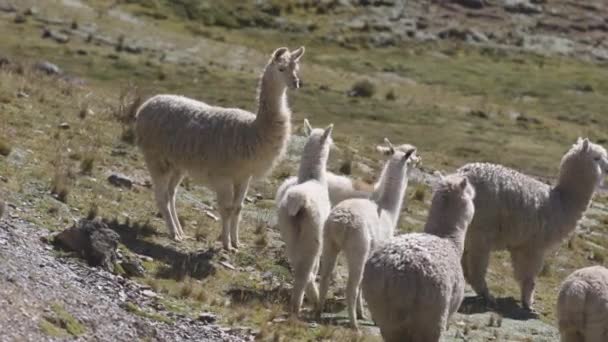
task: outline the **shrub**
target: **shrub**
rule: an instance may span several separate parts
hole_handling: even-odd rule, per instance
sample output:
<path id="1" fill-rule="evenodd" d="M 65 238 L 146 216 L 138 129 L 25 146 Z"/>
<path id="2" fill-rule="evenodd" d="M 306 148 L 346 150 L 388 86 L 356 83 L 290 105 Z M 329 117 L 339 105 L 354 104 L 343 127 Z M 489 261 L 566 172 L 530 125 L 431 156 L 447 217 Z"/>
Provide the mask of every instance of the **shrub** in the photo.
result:
<path id="1" fill-rule="evenodd" d="M 0 139 L 0 155 L 5 156 L 5 157 L 9 155 L 11 153 L 12 149 L 8 142 L 1 138 Z"/>
<path id="2" fill-rule="evenodd" d="M 396 95 L 392 89 L 388 91 L 385 96 L 385 99 L 389 101 L 395 101 L 396 99 Z"/>
<path id="3" fill-rule="evenodd" d="M 370 81 L 366 79 L 365 80 L 361 80 L 356 82 L 352 87 L 348 94 L 349 96 L 358 97 L 371 97 L 375 94 L 376 90 L 376 88 L 374 84 Z"/>

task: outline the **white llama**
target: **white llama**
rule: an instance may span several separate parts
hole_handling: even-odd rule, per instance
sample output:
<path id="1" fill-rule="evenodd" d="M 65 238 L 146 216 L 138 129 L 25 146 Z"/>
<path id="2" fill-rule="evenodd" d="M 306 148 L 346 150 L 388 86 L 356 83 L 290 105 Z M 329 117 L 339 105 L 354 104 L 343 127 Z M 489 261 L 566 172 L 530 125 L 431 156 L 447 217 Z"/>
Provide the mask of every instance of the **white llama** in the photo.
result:
<path id="1" fill-rule="evenodd" d="M 353 329 L 358 329 L 356 311 L 362 317 L 362 308 L 360 286 L 363 275 L 363 269 L 370 252 L 377 248 L 381 243 L 391 238 L 398 221 L 408 181 L 408 169 L 411 164 L 410 157 L 414 155 L 416 149 L 412 148 L 406 152 L 395 150 L 391 143 L 385 138 L 388 147 L 377 146 L 377 149 L 389 156 L 380 178 L 381 182 L 372 195 L 370 199 L 356 198 L 344 200 L 333 208 L 325 224 L 323 239 L 323 249 L 321 267 L 320 300 L 318 315 L 323 308 L 331 276 L 336 264 L 337 257 L 341 249 L 345 251 L 349 274 L 347 284 L 346 295 L 350 324 Z"/>
<path id="2" fill-rule="evenodd" d="M 379 327 L 385 341 L 438 341 L 442 333 L 447 327 L 449 318 L 459 307 L 464 297 L 465 282 L 460 262 L 464 247 L 466 230 L 474 215 L 474 190 L 465 177 L 452 175 L 441 179 L 434 194 L 424 233 L 404 234 L 394 238 L 373 252 L 366 264 L 362 284 L 362 291 L 373 319 Z"/>
<path id="3" fill-rule="evenodd" d="M 558 324 L 562 342 L 608 342 L 608 268 L 597 265 L 579 269 L 568 276 L 563 282 L 560 289 L 557 304 L 557 310 Z"/>
<path id="4" fill-rule="evenodd" d="M 536 276 L 540 273 L 545 255 L 560 244 L 575 228 L 577 223 L 590 203 L 595 190 L 604 178 L 608 169 L 608 158 L 605 148 L 580 138 L 562 158 L 557 183 L 552 187 L 529 176 L 503 166 L 483 163 L 468 164 L 457 170 L 460 174 L 466 176 L 475 188 L 477 194 L 475 200 L 475 215 L 467 233 L 464 255 L 462 261 L 465 277 L 476 292 L 490 302 L 495 302 L 486 285 L 485 276 L 491 251 L 507 249 L 510 253 L 515 277 L 520 286 L 522 306 L 532 312 L 532 307 Z"/>
<path id="5" fill-rule="evenodd" d="M 176 190 L 183 177 L 187 174 L 216 192 L 222 227 L 221 239 L 225 249 L 239 248 L 238 229 L 242 206 L 251 179 L 263 177 L 284 154 L 291 129 L 290 124 L 291 113 L 287 105 L 286 88 L 299 88 L 298 63 L 304 52 L 303 47 L 291 52 L 286 48 L 279 48 L 273 54 L 265 68 L 259 84 L 259 96 L 257 114 L 238 109 L 213 106 L 188 98 L 172 95 L 157 95 L 148 100 L 139 108 L 136 119 L 137 143 L 142 151 L 153 181 L 157 205 L 173 238 L 178 241 L 184 238 L 184 233 L 179 221 L 175 206 Z"/>
<path id="6" fill-rule="evenodd" d="M 278 204 L 278 224 L 282 238 L 285 243 L 288 258 L 294 273 L 294 283 L 290 311 L 295 315 L 299 314 L 305 290 L 316 307 L 318 303 L 318 293 L 315 282 L 322 245 L 322 228 L 330 210 L 330 203 L 327 189 L 326 172 L 326 166 L 332 141 L 331 136 L 333 125 L 331 125 L 324 130 L 311 128 L 308 121 L 304 121 L 309 135 L 302 154 L 298 176 L 298 183 L 290 187 Z"/>

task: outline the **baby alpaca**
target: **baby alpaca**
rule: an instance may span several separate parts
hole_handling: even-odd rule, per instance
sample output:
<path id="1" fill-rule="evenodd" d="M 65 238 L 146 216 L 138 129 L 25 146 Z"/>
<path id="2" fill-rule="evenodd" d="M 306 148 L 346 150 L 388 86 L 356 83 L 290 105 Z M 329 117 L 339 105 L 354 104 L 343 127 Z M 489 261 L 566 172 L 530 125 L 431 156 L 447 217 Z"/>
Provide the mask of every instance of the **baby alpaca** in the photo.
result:
<path id="1" fill-rule="evenodd" d="M 319 258 L 322 246 L 322 228 L 330 210 L 330 203 L 327 189 L 326 166 L 332 141 L 331 136 L 333 125 L 331 125 L 324 130 L 311 128 L 308 121 L 304 121 L 308 131 L 308 138 L 301 159 L 297 184 L 290 187 L 285 193 L 278 205 L 278 224 L 282 238 L 285 243 L 288 258 L 294 273 L 294 281 L 290 309 L 293 315 L 298 315 L 302 303 L 305 289 L 310 300 L 318 307 L 318 292 L 315 283 L 315 278 L 318 270 Z"/>
<path id="2" fill-rule="evenodd" d="M 396 151 L 387 139 L 388 148 L 378 146 L 378 149 L 390 157 L 380 178 L 379 186 L 372 194 L 370 199 L 356 198 L 343 201 L 333 208 L 325 224 L 321 271 L 319 315 L 323 308 L 330 280 L 339 252 L 344 249 L 348 265 L 349 275 L 347 283 L 347 303 L 351 328 L 358 329 L 356 311 L 362 316 L 362 307 L 360 289 L 360 285 L 363 274 L 363 268 L 370 252 L 374 250 L 383 241 L 387 240 L 392 236 L 399 217 L 408 181 L 408 168 L 411 164 L 410 157 L 415 153 L 416 149 L 412 148 L 406 152 Z"/>
<path id="3" fill-rule="evenodd" d="M 366 263 L 362 286 L 363 295 L 368 304 L 373 319 L 379 327 L 385 341 L 438 341 L 443 331 L 447 328 L 448 320 L 459 307 L 464 297 L 465 282 L 461 266 L 459 261 L 463 252 L 466 230 L 474 215 L 474 203 L 475 191 L 466 178 L 453 175 L 441 179 L 433 198 L 424 233 L 403 234 L 392 239 L 374 252 Z"/>
<path id="4" fill-rule="evenodd" d="M 565 279 L 561 286 L 557 304 L 557 311 L 558 323 L 562 342 L 603 342 L 608 341 L 608 269 L 601 266 L 592 266 L 575 271 Z"/>
<path id="5" fill-rule="evenodd" d="M 224 249 L 239 248 L 238 229 L 242 206 L 251 179 L 263 177 L 284 154 L 291 129 L 290 124 L 291 113 L 287 105 L 286 88 L 299 88 L 298 63 L 304 52 L 304 47 L 290 52 L 287 48 L 279 48 L 272 55 L 261 76 L 257 114 L 238 109 L 213 106 L 188 98 L 172 95 L 157 95 L 148 100 L 138 109 L 135 126 L 138 144 L 143 154 L 153 182 L 157 205 L 173 238 L 179 241 L 185 237 L 175 207 L 176 190 L 183 177 L 187 174 L 216 192 L 222 228 L 221 236 Z"/>
<path id="6" fill-rule="evenodd" d="M 488 290 L 485 278 L 490 252 L 494 250 L 506 250 L 510 252 L 515 277 L 520 286 L 523 307 L 533 312 L 532 304 L 536 277 L 541 271 L 545 254 L 554 248 L 572 232 L 590 203 L 595 190 L 604 178 L 608 169 L 608 157 L 605 148 L 580 138 L 562 158 L 557 184 L 552 187 L 533 178 L 503 166 L 483 163 L 468 164 L 459 169 L 460 174 L 467 177 L 476 190 L 475 207 L 475 215 L 467 233 L 464 256 L 462 261 L 465 277 L 477 293 L 487 299 L 492 304 L 494 300 Z"/>

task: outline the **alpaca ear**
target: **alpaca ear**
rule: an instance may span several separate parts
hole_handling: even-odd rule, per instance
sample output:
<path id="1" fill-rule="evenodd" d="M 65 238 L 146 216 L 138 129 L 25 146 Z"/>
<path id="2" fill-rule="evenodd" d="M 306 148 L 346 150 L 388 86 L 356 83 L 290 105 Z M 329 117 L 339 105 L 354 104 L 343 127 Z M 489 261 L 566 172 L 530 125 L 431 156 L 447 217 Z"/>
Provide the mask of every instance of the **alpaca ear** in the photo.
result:
<path id="1" fill-rule="evenodd" d="M 284 47 L 281 47 L 274 51 L 272 59 L 274 60 L 272 61 L 277 61 L 284 53 L 288 52 L 288 48 Z"/>
<path id="2" fill-rule="evenodd" d="M 460 188 L 460 189 L 464 190 L 467 186 L 468 184 L 468 180 L 465 176 L 459 184 Z"/>
<path id="3" fill-rule="evenodd" d="M 304 132 L 307 137 L 311 134 L 313 129 L 308 120 L 309 119 L 304 119 Z"/>
<path id="4" fill-rule="evenodd" d="M 389 156 L 392 155 L 391 149 L 388 147 L 383 146 L 379 145 L 377 145 L 376 148 L 377 151 L 383 155 Z"/>
<path id="5" fill-rule="evenodd" d="M 297 62 L 301 58 L 305 51 L 305 50 L 304 46 L 301 47 L 291 52 L 291 58 L 292 60 Z"/>
<path id="6" fill-rule="evenodd" d="M 584 138 L 582 141 L 582 150 L 583 152 L 587 152 L 589 149 L 589 142 L 588 138 Z"/>
<path id="7" fill-rule="evenodd" d="M 384 141 L 387 145 L 389 149 L 390 153 L 390 155 L 391 155 L 395 153 L 395 150 L 393 145 L 389 140 L 389 139 L 385 137 L 384 140 Z"/>
<path id="8" fill-rule="evenodd" d="M 411 149 L 407 151 L 402 159 L 403 161 L 407 161 L 416 151 L 416 148 L 412 148 L 414 149 Z"/>
<path id="9" fill-rule="evenodd" d="M 325 130 L 323 136 L 323 140 L 326 140 L 331 134 L 333 130 L 333 123 L 331 123 Z"/>

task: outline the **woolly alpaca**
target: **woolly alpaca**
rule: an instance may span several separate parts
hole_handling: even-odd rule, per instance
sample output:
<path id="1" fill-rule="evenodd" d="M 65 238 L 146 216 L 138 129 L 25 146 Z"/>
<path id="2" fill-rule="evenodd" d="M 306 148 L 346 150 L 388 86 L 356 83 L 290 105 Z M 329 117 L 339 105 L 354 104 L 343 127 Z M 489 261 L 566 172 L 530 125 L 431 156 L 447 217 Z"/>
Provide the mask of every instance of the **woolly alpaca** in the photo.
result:
<path id="1" fill-rule="evenodd" d="M 328 189 L 331 206 L 333 207 L 344 200 L 352 198 L 369 198 L 374 190 L 380 185 L 383 172 L 374 185 L 370 185 L 359 180 L 354 180 L 348 177 L 334 174 L 328 170 L 326 174 L 327 178 Z M 297 177 L 293 176 L 288 178 L 281 184 L 276 193 L 275 200 L 278 203 L 288 188 L 297 183 Z M 408 143 L 393 147 L 397 150 L 406 152 L 414 147 Z M 413 163 L 419 163 L 421 159 L 417 156 L 411 156 Z"/>
<path id="2" fill-rule="evenodd" d="M 465 280 L 459 260 L 463 253 L 466 230 L 473 217 L 475 211 L 473 201 L 475 191 L 466 178 L 452 175 L 441 179 L 433 198 L 424 233 L 405 234 L 392 239 L 374 252 L 366 263 L 362 287 L 363 294 L 373 318 L 378 326 L 385 341 L 438 341 L 443 330 L 447 328 L 449 318 L 459 307 L 464 297 Z"/>
<path id="3" fill-rule="evenodd" d="M 306 120 L 304 125 L 308 128 L 309 136 L 302 155 L 298 176 L 298 184 L 294 185 L 288 189 L 278 205 L 278 224 L 282 238 L 285 243 L 288 259 L 294 272 L 294 283 L 290 307 L 292 314 L 298 315 L 305 291 L 314 304 L 318 306 L 318 293 L 315 283 L 322 243 L 322 228 L 330 210 L 330 203 L 327 189 L 326 166 L 330 148 L 332 141 L 331 137 L 332 125 L 324 129 L 312 129 Z"/>
<path id="4" fill-rule="evenodd" d="M 408 181 L 407 176 L 408 166 L 412 164 L 409 159 L 417 150 L 413 148 L 406 152 L 396 151 L 387 139 L 388 148 L 378 146 L 377 149 L 390 156 L 383 171 L 379 185 L 369 199 L 356 198 L 343 201 L 333 208 L 325 224 L 323 240 L 323 250 L 321 267 L 320 300 L 318 315 L 323 308 L 328 289 L 330 278 L 335 267 L 337 257 L 340 251 L 344 249 L 348 265 L 349 275 L 347 283 L 347 302 L 351 328 L 358 329 L 356 312 L 362 317 L 362 307 L 360 291 L 360 285 L 363 274 L 363 266 L 370 252 L 376 248 L 381 242 L 389 239 L 392 235 L 398 220 Z"/>
<path id="5" fill-rule="evenodd" d="M 608 269 L 601 266 L 593 266 L 577 270 L 567 277 L 561 286 L 557 304 L 558 323 L 562 342 L 603 342 L 608 341 Z"/>
<path id="6" fill-rule="evenodd" d="M 523 307 L 532 311 L 533 297 L 536 277 L 542 269 L 544 255 L 555 247 L 575 229 L 577 222 L 587 208 L 597 187 L 603 179 L 608 168 L 608 161 L 606 149 L 587 140 L 579 138 L 578 142 L 562 157 L 557 184 L 552 187 L 523 174 L 499 165 L 480 163 L 468 164 L 457 170 L 460 174 L 466 176 L 478 192 L 475 201 L 476 212 L 467 234 L 464 253 L 462 261 L 465 277 L 477 293 L 493 304 L 494 300 L 489 292 L 485 279 L 490 251 L 507 249 L 510 253 L 515 277 L 520 286 Z"/>
<path id="7" fill-rule="evenodd" d="M 136 128 L 137 140 L 154 183 L 156 202 L 170 232 L 175 240 L 183 239 L 184 235 L 175 207 L 176 189 L 186 173 L 216 192 L 222 227 L 222 242 L 225 249 L 239 248 L 238 229 L 242 205 L 251 179 L 264 176 L 284 153 L 289 136 L 291 113 L 287 105 L 286 88 L 299 88 L 298 63 L 304 52 L 303 47 L 290 52 L 287 48 L 279 48 L 273 53 L 260 79 L 257 115 L 240 109 L 213 106 L 185 97 L 170 95 L 157 95 L 148 100 L 139 108 L 136 118 Z"/>

